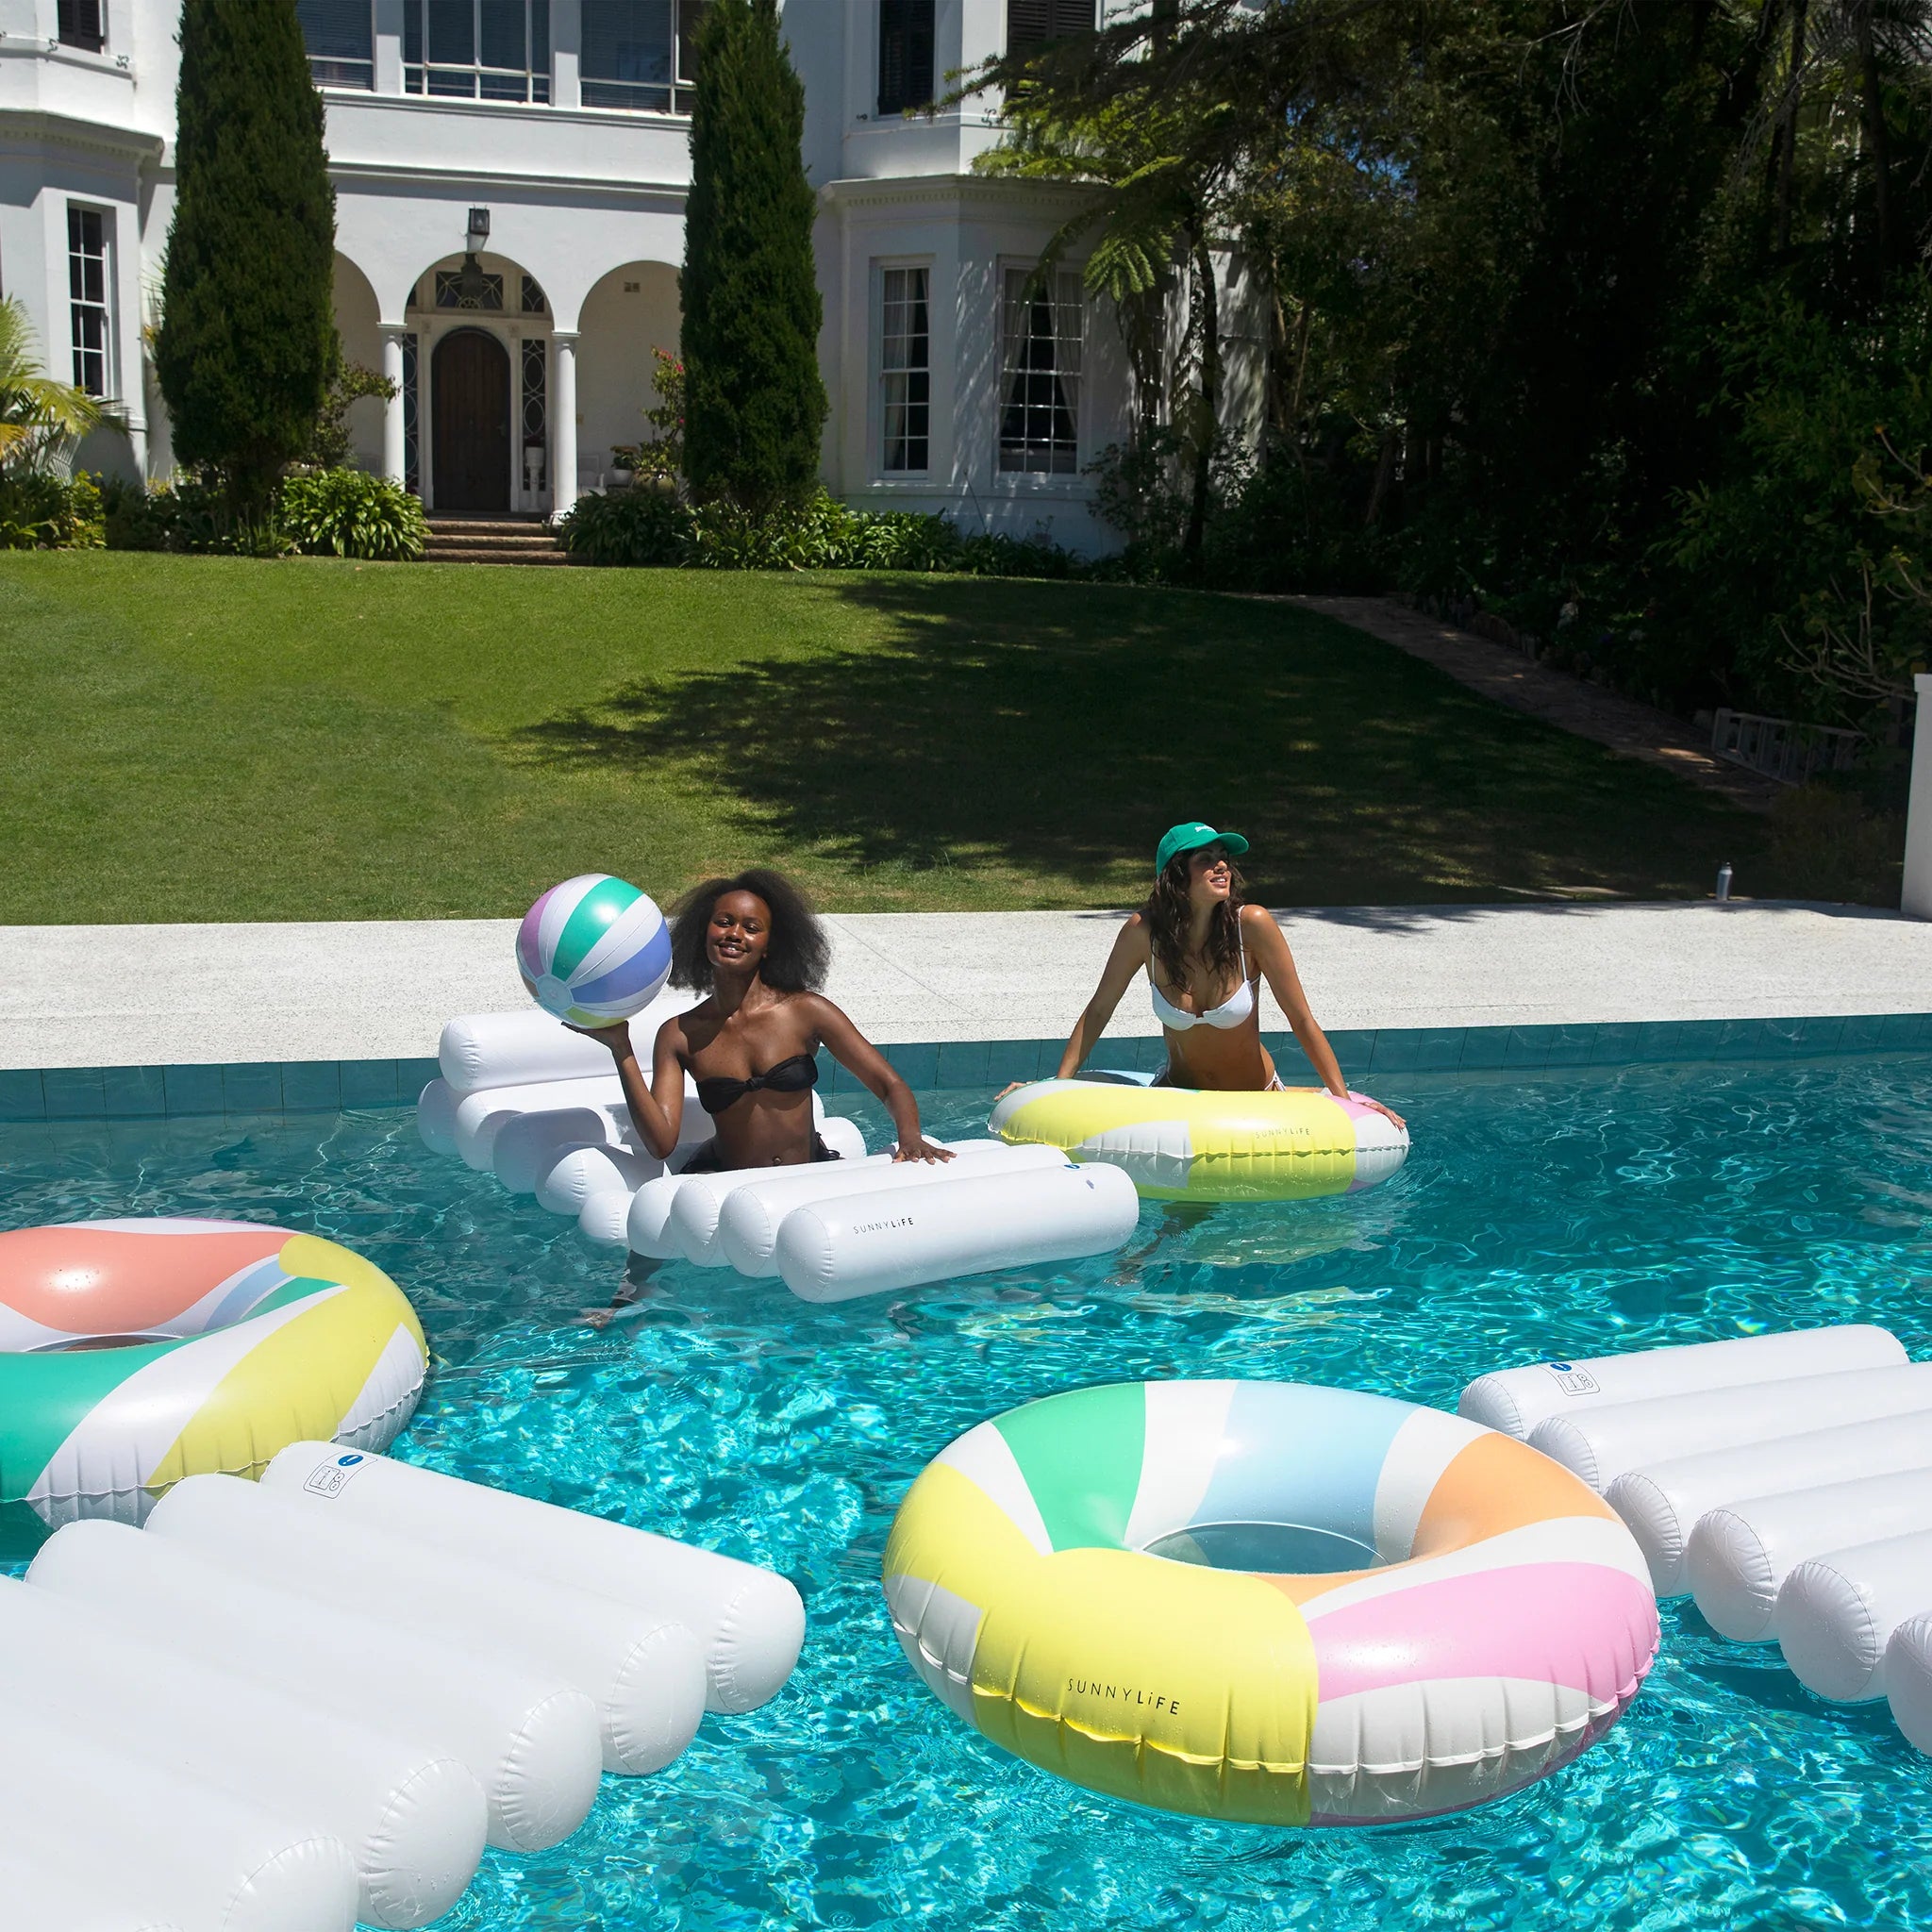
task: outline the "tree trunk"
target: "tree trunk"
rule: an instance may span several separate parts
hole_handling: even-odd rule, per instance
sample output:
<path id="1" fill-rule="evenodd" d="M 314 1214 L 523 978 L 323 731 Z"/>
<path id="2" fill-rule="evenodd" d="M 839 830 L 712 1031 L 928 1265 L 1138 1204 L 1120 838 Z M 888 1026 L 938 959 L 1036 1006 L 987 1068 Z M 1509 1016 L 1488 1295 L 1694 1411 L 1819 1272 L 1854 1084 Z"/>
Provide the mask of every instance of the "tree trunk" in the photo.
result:
<path id="1" fill-rule="evenodd" d="M 1205 223 L 1194 230 L 1192 252 L 1201 328 L 1199 413 L 1191 505 L 1182 553 L 1189 558 L 1199 557 L 1204 541 L 1214 451 L 1218 431 L 1220 364 L 1218 297 Z"/>
<path id="2" fill-rule="evenodd" d="M 1872 157 L 1874 185 L 1874 212 L 1881 275 L 1891 260 L 1891 225 L 1889 186 L 1890 163 L 1889 139 L 1885 120 L 1881 82 L 1872 27 L 1872 0 L 1857 0 L 1852 16 L 1859 72 L 1864 130 Z"/>
<path id="3" fill-rule="evenodd" d="M 1364 528 L 1372 527 L 1378 522 L 1389 487 L 1393 479 L 1393 472 L 1402 439 L 1400 429 L 1386 429 L 1382 438 L 1377 465 L 1364 516 Z"/>
<path id="4" fill-rule="evenodd" d="M 1789 252 L 1790 242 L 1797 124 L 1802 102 L 1802 86 L 1807 27 L 1807 0 L 1792 0 L 1788 99 L 1779 125 L 1776 158 L 1776 245 L 1780 253 Z"/>

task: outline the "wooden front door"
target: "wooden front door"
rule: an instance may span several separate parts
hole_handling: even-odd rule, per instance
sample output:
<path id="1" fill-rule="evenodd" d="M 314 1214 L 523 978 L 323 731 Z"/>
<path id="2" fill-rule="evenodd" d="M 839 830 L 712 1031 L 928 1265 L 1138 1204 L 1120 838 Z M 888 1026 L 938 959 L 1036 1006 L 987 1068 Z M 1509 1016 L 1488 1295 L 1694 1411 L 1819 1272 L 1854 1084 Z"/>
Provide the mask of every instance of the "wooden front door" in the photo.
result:
<path id="1" fill-rule="evenodd" d="M 432 362 L 433 453 L 432 492 L 435 509 L 448 511 L 506 511 L 509 509 L 511 422 L 510 360 L 504 347 L 492 335 L 467 328 L 445 337 L 436 346 Z"/>

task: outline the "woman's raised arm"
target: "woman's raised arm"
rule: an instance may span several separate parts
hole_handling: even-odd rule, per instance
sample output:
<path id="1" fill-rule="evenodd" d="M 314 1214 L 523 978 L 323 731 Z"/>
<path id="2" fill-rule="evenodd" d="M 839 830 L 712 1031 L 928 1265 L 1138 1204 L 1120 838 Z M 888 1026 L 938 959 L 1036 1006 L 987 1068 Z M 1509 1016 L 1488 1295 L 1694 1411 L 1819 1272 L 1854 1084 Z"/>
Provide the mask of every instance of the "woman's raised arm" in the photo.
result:
<path id="1" fill-rule="evenodd" d="M 1074 1077 L 1098 1041 L 1138 972 L 1148 964 L 1150 954 L 1146 928 L 1140 915 L 1135 913 L 1123 924 L 1112 946 L 1098 987 L 1078 1018 L 1059 1061 L 1057 1078 Z"/>
<path id="2" fill-rule="evenodd" d="M 603 1043 L 611 1052 L 634 1127 L 651 1153 L 660 1159 L 668 1159 L 678 1144 L 685 1096 L 684 1071 L 679 1053 L 681 1027 L 675 1017 L 661 1024 L 654 1041 L 652 1077 L 648 1085 L 634 1052 L 627 1021 L 598 1028 L 569 1028 Z"/>

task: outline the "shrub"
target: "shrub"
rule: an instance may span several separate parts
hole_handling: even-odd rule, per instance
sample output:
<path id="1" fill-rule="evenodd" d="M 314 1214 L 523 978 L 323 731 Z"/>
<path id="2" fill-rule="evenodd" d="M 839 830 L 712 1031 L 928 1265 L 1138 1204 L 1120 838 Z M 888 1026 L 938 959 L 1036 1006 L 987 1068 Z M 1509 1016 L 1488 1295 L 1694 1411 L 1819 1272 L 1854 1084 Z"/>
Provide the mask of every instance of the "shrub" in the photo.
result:
<path id="1" fill-rule="evenodd" d="M 1851 786 L 1818 780 L 1785 792 L 1774 803 L 1765 887 L 1777 896 L 1888 906 L 1900 903 L 1906 821 L 1903 809 L 1874 808 L 1874 802 Z"/>
<path id="2" fill-rule="evenodd" d="M 336 468 L 290 478 L 281 488 L 279 524 L 299 549 L 308 554 L 386 560 L 417 560 L 424 553 L 428 528 L 421 504 L 400 483 L 354 470 Z"/>
<path id="3" fill-rule="evenodd" d="M 103 476 L 100 486 L 103 504 L 105 546 L 110 550 L 158 551 L 170 548 L 174 521 L 174 499 L 164 487 L 152 492 L 142 483 L 116 476 Z"/>
<path id="4" fill-rule="evenodd" d="M 563 549 L 591 564 L 634 567 L 676 565 L 684 560 L 691 511 L 674 496 L 651 490 L 625 490 L 582 496 L 556 524 L 557 537 Z"/>
<path id="5" fill-rule="evenodd" d="M 67 482 L 47 473 L 15 467 L 0 473 L 0 549 L 99 547 L 105 536 L 102 493 L 92 478 L 83 474 Z"/>

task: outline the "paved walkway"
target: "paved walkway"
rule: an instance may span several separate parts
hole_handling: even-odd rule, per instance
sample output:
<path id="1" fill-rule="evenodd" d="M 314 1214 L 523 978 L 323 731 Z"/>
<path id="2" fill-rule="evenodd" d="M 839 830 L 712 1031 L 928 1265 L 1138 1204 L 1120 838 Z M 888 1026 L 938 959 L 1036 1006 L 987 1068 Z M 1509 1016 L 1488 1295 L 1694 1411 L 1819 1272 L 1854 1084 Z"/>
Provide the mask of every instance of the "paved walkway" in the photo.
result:
<path id="1" fill-rule="evenodd" d="M 1432 664 L 1486 697 L 1716 791 L 1749 809 L 1765 811 L 1783 787 L 1711 754 L 1707 741 L 1679 719 L 1534 660 L 1515 650 L 1380 597 L 1297 596 L 1281 600 L 1337 618 Z"/>
<path id="2" fill-rule="evenodd" d="M 1824 1016 L 1932 1011 L 1932 924 L 1866 908 L 1742 902 L 1729 904 L 1467 906 L 1303 910 L 1282 916 L 1317 1018 L 1331 1029 Z M 512 963 L 515 921 L 0 928 L 0 1068 L 411 1058 L 433 1054 L 442 1019 L 457 1012 L 521 1008 L 526 1000 Z M 832 994 L 881 1042 L 1035 1039 L 1064 1035 L 1095 983 L 1120 918 L 1116 913 L 835 915 Z M 1156 1030 L 1143 992 L 1125 1000 L 1110 1032 L 1137 1037 Z M 1269 998 L 1263 1024 L 1284 1024 Z"/>

